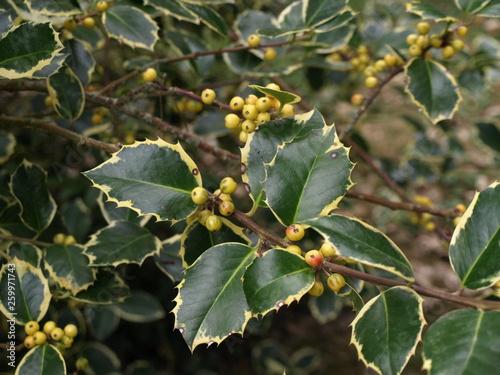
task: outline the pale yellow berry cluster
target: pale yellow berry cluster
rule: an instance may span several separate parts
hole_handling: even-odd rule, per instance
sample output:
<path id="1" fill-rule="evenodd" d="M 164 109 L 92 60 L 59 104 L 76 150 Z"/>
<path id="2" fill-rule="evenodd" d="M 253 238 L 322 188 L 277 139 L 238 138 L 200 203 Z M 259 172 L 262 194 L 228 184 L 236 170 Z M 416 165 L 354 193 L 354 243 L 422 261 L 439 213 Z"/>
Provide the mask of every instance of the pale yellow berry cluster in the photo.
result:
<path id="1" fill-rule="evenodd" d="M 42 332 L 37 321 L 30 321 L 25 326 L 25 331 L 27 335 L 23 343 L 28 350 L 36 346 L 45 344 L 48 338 L 56 342 L 59 349 L 65 349 L 71 347 L 75 338 L 78 333 L 78 328 L 73 324 L 68 324 L 63 328 L 58 327 L 54 321 L 48 321 L 44 324 Z"/>

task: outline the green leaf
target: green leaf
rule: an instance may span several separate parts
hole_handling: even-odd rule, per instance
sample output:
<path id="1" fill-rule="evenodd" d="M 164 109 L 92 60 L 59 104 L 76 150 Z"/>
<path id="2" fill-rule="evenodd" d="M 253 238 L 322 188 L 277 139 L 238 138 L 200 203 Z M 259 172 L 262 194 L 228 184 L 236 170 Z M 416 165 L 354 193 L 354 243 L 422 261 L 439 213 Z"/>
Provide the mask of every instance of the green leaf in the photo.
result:
<path id="1" fill-rule="evenodd" d="M 366 366 L 384 375 L 393 375 L 400 374 L 415 351 L 417 345 L 420 340 L 425 321 L 422 306 L 423 299 L 411 289 L 406 287 L 393 287 L 381 293 L 368 302 L 358 314 L 351 324 L 353 328 L 351 343 L 355 345 L 359 356 Z"/>
<path id="2" fill-rule="evenodd" d="M 127 221 L 139 224 L 143 226 L 145 220 L 149 220 L 150 216 L 146 215 L 142 217 L 138 215 L 136 211 L 133 210 L 126 207 L 119 207 L 115 202 L 109 201 L 105 201 L 105 197 L 102 191 L 97 201 L 102 214 L 107 223 L 110 224 L 116 221 Z"/>
<path id="3" fill-rule="evenodd" d="M 241 165 L 242 179 L 248 192 L 254 203 L 253 212 L 257 207 L 263 198 L 263 188 L 262 183 L 266 177 L 265 165 L 271 162 L 275 156 L 280 145 L 290 142 L 297 137 L 303 137 L 316 130 L 324 128 L 324 121 L 319 111 L 315 110 L 312 112 L 283 119 L 264 123 L 259 127 L 259 131 L 251 134 L 241 152 Z"/>
<path id="4" fill-rule="evenodd" d="M 355 17 L 355 13 L 349 8 L 345 8 L 342 12 L 338 14 L 333 18 L 316 29 L 315 32 L 318 33 L 328 32 L 341 27 L 345 26 Z"/>
<path id="5" fill-rule="evenodd" d="M 79 118 L 83 111 L 85 104 L 85 95 L 82 83 L 73 71 L 67 65 L 63 65 L 60 70 L 50 76 L 47 81 L 47 88 L 57 113 L 62 117 L 72 122 Z"/>
<path id="6" fill-rule="evenodd" d="M 500 16 L 500 1 L 496 0 L 491 0 L 487 5 L 478 12 L 477 13 L 478 16 L 484 16 L 488 17 L 499 18 Z"/>
<path id="7" fill-rule="evenodd" d="M 408 13 L 412 13 L 417 15 L 424 19 L 431 19 L 437 22 L 442 21 L 457 22 L 456 18 L 449 16 L 432 6 L 427 3 L 423 3 L 419 1 L 414 1 L 412 2 L 406 3 L 406 9 Z"/>
<path id="8" fill-rule="evenodd" d="M 66 368 L 64 359 L 60 352 L 53 346 L 47 343 L 46 343 L 30 350 L 22 359 L 16 369 L 15 375 L 67 375 Z"/>
<path id="9" fill-rule="evenodd" d="M 73 235 L 78 243 L 82 243 L 86 241 L 90 229 L 92 225 L 92 218 L 91 211 L 87 205 L 83 201 L 80 197 L 78 197 L 64 206 L 62 210 L 62 213 L 66 227 L 68 230 L 69 234 Z"/>
<path id="10" fill-rule="evenodd" d="M 455 3 L 458 8 L 466 13 L 476 13 L 478 12 L 491 2 L 493 2 L 490 0 L 455 0 Z"/>
<path id="11" fill-rule="evenodd" d="M 160 240 L 147 229 L 137 224 L 124 221 L 113 223 L 93 234 L 90 240 L 86 245 L 85 253 L 90 259 L 90 266 L 116 266 L 123 263 L 135 263 L 141 265 L 146 258 L 159 253 L 161 246 Z"/>
<path id="12" fill-rule="evenodd" d="M 260 314 L 264 315 L 273 310 L 277 310 L 284 305 L 288 305 L 294 301 L 299 301 L 302 296 L 307 293 L 314 283 L 315 279 L 312 269 L 305 261 L 303 257 L 291 253 L 285 250 L 277 249 L 271 249 L 262 256 L 255 259 L 253 263 L 249 266 L 244 275 L 243 287 L 248 304 L 253 314 Z"/>
<path id="13" fill-rule="evenodd" d="M 423 354 L 424 362 L 423 367 L 429 375 L 455 375 L 478 374 L 496 374 L 500 366 L 500 348 L 497 344 L 500 333 L 500 311 L 485 311 L 466 309 L 451 312 L 441 317 L 431 325 L 423 339 Z"/>
<path id="14" fill-rule="evenodd" d="M 20 218 L 31 229 L 40 233 L 49 226 L 55 215 L 57 208 L 54 200 L 48 191 L 47 182 L 47 173 L 42 169 L 26 160 L 24 160 L 17 168 L 11 178 L 10 187 L 12 194 L 20 205 L 21 209 Z"/>
<path id="15" fill-rule="evenodd" d="M 74 38 L 84 43 L 86 43 L 90 46 L 92 50 L 98 49 L 103 47 L 106 39 L 101 30 L 96 27 L 92 29 L 89 29 L 80 24 L 78 24 L 75 30 L 71 32 Z"/>
<path id="16" fill-rule="evenodd" d="M 32 77 L 34 73 L 49 65 L 56 56 L 63 48 L 58 35 L 49 23 L 36 23 L 28 22 L 12 28 L 0 40 L 0 77 L 11 79 L 28 78 Z"/>
<path id="17" fill-rule="evenodd" d="M 32 244 L 28 243 L 11 243 L 8 248 L 8 255 L 13 258 L 14 256 L 18 259 L 26 262 L 30 264 L 35 268 L 39 268 L 42 257 L 42 250 L 36 246 Z"/>
<path id="18" fill-rule="evenodd" d="M 119 324 L 120 320 L 119 316 L 115 313 L 114 309 L 110 306 L 88 306 L 85 311 L 85 316 L 87 317 L 88 327 L 93 336 L 96 340 L 103 341 L 110 336 L 115 331 Z"/>
<path id="19" fill-rule="evenodd" d="M 10 157 L 14 152 L 14 150 L 16 143 L 16 139 L 12 133 L 7 132 L 3 130 L 0 130 L 0 164 L 4 164 Z"/>
<path id="20" fill-rule="evenodd" d="M 112 307 L 116 314 L 123 319 L 131 322 L 142 323 L 152 322 L 161 319 L 165 316 L 165 312 L 159 301 L 152 295 L 143 291 L 137 290 L 139 291 L 133 291 L 131 295 L 123 302 L 112 305 Z"/>
<path id="21" fill-rule="evenodd" d="M 31 17 L 25 19 L 33 20 L 46 19 L 56 21 L 62 18 L 68 18 L 75 15 L 81 14 L 82 10 L 77 6 L 79 4 L 75 1 L 71 0 L 33 0 L 25 2 L 28 5 Z"/>
<path id="22" fill-rule="evenodd" d="M 316 51 L 319 53 L 323 53 L 324 54 L 333 52 L 345 46 L 351 39 L 356 29 L 356 24 L 348 24 L 329 31 L 316 34 L 313 40 L 313 45 L 320 48 Z"/>
<path id="23" fill-rule="evenodd" d="M 178 285 L 179 293 L 175 299 L 176 305 L 173 311 L 175 315 L 175 328 L 180 330 L 187 344 L 192 351 L 199 345 L 205 343 L 210 344 L 219 343 L 231 334 L 242 334 L 245 326 L 252 315 L 244 295 L 242 277 L 247 267 L 255 257 L 255 250 L 243 244 L 237 243 L 226 243 L 215 246 L 203 253 L 193 265 L 186 270 L 184 280 Z"/>
<path id="24" fill-rule="evenodd" d="M 33 231 L 29 228 L 26 225 L 21 219 L 21 206 L 16 202 L 7 204 L 0 212 L 0 227 L 2 231 L 7 233 L 11 235 L 26 238 L 33 238 L 37 236 L 37 232 Z"/>
<path id="25" fill-rule="evenodd" d="M 295 94 L 281 90 L 277 90 L 257 85 L 249 85 L 249 87 L 267 95 L 271 96 L 279 100 L 281 104 L 278 113 L 280 112 L 285 104 L 291 104 L 300 102 L 301 97 Z"/>
<path id="26" fill-rule="evenodd" d="M 479 133 L 479 137 L 484 144 L 488 146 L 496 152 L 500 153 L 500 129 L 492 123 L 476 123 Z"/>
<path id="27" fill-rule="evenodd" d="M 130 290 L 122 278 L 114 271 L 104 270 L 101 269 L 96 276 L 96 282 L 86 290 L 80 292 L 71 298 L 83 302 L 95 304 L 109 304 L 124 301 L 130 294 Z"/>
<path id="28" fill-rule="evenodd" d="M 182 280 L 184 276 L 183 271 L 184 269 L 181 255 L 179 254 L 181 246 L 181 235 L 177 234 L 167 239 L 162 242 L 162 248 L 159 254 L 154 256 L 155 263 L 160 269 L 163 272 L 174 282 L 178 282 Z"/>
<path id="29" fill-rule="evenodd" d="M 69 53 L 69 55 L 65 61 L 68 66 L 76 75 L 84 87 L 89 83 L 96 64 L 95 60 L 91 52 L 84 43 L 82 43 L 75 39 L 69 39 L 64 42 L 65 48 L 63 52 Z"/>
<path id="30" fill-rule="evenodd" d="M 324 293 L 320 296 L 316 297 L 314 296 L 310 296 L 308 302 L 308 306 L 311 312 L 311 315 L 321 324 L 325 324 L 334 320 L 339 316 L 343 308 L 345 299 L 334 292 L 329 288 L 325 287 Z"/>
<path id="31" fill-rule="evenodd" d="M 412 100 L 423 112 L 425 116 L 434 123 L 447 119 L 451 119 L 458 108 L 459 104 L 462 100 L 458 85 L 453 75 L 448 72 L 445 67 L 435 61 L 422 58 L 414 58 L 405 67 L 405 74 L 408 80 L 405 90 L 410 96 Z"/>
<path id="32" fill-rule="evenodd" d="M 10 29 L 16 16 L 14 9 L 10 8 L 8 3 L 4 3 L 0 4 L 0 38 Z"/>
<path id="33" fill-rule="evenodd" d="M 305 221 L 302 223 L 310 226 L 324 237 L 325 241 L 333 246 L 339 251 L 341 255 L 355 260 L 361 263 L 382 269 L 399 276 L 409 281 L 414 281 L 413 271 L 409 262 L 401 250 L 386 235 L 375 228 L 355 218 L 350 218 L 339 215 L 333 215 L 325 217 L 320 217 Z"/>
<path id="34" fill-rule="evenodd" d="M 121 365 L 120 360 L 115 353 L 110 348 L 103 344 L 98 342 L 87 342 L 83 349 L 78 354 L 83 357 L 87 358 L 89 362 L 89 366 L 92 373 L 99 374 L 116 375 L 121 373 Z"/>
<path id="35" fill-rule="evenodd" d="M 150 5 L 156 9 L 162 12 L 168 16 L 171 16 L 181 21 L 185 21 L 190 22 L 195 24 L 199 24 L 200 20 L 195 13 L 192 12 L 186 5 L 186 4 L 180 1 L 174 0 L 167 1 L 163 0 L 147 0 L 144 4 Z"/>
<path id="36" fill-rule="evenodd" d="M 190 266 L 192 264 L 208 249 L 215 245 L 227 242 L 236 242 L 250 245 L 251 243 L 250 239 L 244 234 L 244 229 L 235 225 L 225 218 L 221 218 L 223 225 L 221 229 L 215 232 L 210 231 L 204 226 L 200 224 L 197 220 L 192 222 L 184 231 L 181 238 L 181 247 L 180 254 L 182 258 L 184 267 Z"/>
<path id="37" fill-rule="evenodd" d="M 109 200 L 117 203 L 119 207 L 128 207 L 142 215 L 151 214 L 158 220 L 171 220 L 175 222 L 186 218 L 196 211 L 198 206 L 191 200 L 191 191 L 198 186 L 202 186 L 202 180 L 197 166 L 179 144 L 173 145 L 159 139 L 155 141 L 147 140 L 143 142 L 137 142 L 129 146 L 124 146 L 107 161 L 93 169 L 83 173 L 92 181 L 94 186 L 105 192 Z"/>
<path id="38" fill-rule="evenodd" d="M 122 5 L 115 5 L 103 13 L 103 23 L 107 30 L 110 37 L 117 39 L 133 48 L 141 48 L 153 50 L 155 44 L 158 39 L 158 32 L 159 28 L 154 20 L 146 13 L 136 8 Z"/>
<path id="39" fill-rule="evenodd" d="M 223 18 L 213 9 L 209 7 L 200 5 L 192 4 L 186 2 L 184 5 L 187 9 L 196 15 L 201 21 L 203 23 L 211 29 L 216 32 L 220 35 L 227 37 L 228 31 L 227 26 Z"/>
<path id="40" fill-rule="evenodd" d="M 316 27 L 328 21 L 336 16 L 347 4 L 347 0 L 330 1 L 332 0 L 304 0 L 302 14 L 303 12 L 303 20 L 306 25 L 312 28 Z"/>
<path id="41" fill-rule="evenodd" d="M 500 183 L 496 182 L 481 192 L 476 194 L 455 229 L 450 244 L 449 253 L 451 265 L 461 281 L 462 287 L 473 289 L 482 289 L 490 286 L 500 279 L 500 270 L 498 266 L 500 261 Z"/>
<path id="42" fill-rule="evenodd" d="M 238 51 L 229 53 L 224 53 L 223 58 L 228 67 L 231 71 L 235 73 L 243 76 L 247 74 L 253 74 L 258 71 L 258 67 L 262 64 L 262 60 L 249 51 L 247 50 Z"/>
<path id="43" fill-rule="evenodd" d="M 43 274 L 42 269 L 33 267 L 31 264 L 13 257 L 10 263 L 4 264 L 0 271 L 0 310 L 6 317 L 10 317 L 15 313 L 16 322 L 23 325 L 30 321 L 40 321 L 45 315 L 48 309 L 50 302 L 52 296 L 49 289 L 48 281 Z"/>
<path id="44" fill-rule="evenodd" d="M 54 244 L 46 249 L 44 260 L 45 260 L 45 266 L 54 280 L 62 287 L 70 291 L 74 294 L 86 289 L 95 282 L 96 270 L 89 267 L 89 257 L 84 252 L 84 247 L 80 245 L 64 245 Z"/>
<path id="45" fill-rule="evenodd" d="M 178 50 L 178 56 L 203 52 L 207 50 L 202 40 L 194 35 L 186 32 L 169 32 L 166 36 L 168 39 L 170 45 Z M 207 56 L 201 56 L 196 59 L 191 59 L 187 62 L 184 62 L 185 65 L 190 67 L 193 71 L 191 74 L 201 75 L 210 70 L 215 62 L 214 56 L 209 55 Z"/>
<path id="46" fill-rule="evenodd" d="M 337 207 L 338 203 L 353 184 L 350 177 L 353 166 L 348 157 L 348 149 L 343 146 L 336 133 L 334 125 L 327 126 L 322 118 L 323 128 L 312 132 L 306 137 L 297 137 L 290 142 L 280 145 L 274 158 L 266 167 L 267 177 L 263 184 L 266 195 L 266 203 L 281 223 L 286 226 L 319 216 L 324 216 Z M 312 119 L 314 110 L 301 117 L 305 120 L 308 114 Z"/>

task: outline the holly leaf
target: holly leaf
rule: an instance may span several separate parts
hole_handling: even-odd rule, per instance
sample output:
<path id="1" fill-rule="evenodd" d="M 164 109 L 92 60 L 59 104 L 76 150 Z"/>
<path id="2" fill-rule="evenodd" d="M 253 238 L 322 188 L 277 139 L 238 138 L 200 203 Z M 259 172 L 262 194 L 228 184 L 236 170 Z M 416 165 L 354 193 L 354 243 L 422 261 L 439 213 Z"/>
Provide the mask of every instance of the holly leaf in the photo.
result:
<path id="1" fill-rule="evenodd" d="M 255 256 L 255 250 L 246 245 L 238 243 L 226 243 L 212 247 L 203 253 L 192 266 L 186 270 L 184 279 L 178 286 L 179 293 L 175 299 L 176 305 L 173 311 L 175 315 L 175 328 L 181 332 L 187 344 L 192 352 L 199 344 L 208 344 L 219 343 L 232 334 L 242 334 L 245 327 L 252 315 L 244 295 L 242 277 L 247 267 L 253 260 Z"/>
<path id="2" fill-rule="evenodd" d="M 94 284 L 88 288 L 71 297 L 73 299 L 92 304 L 110 304 L 124 301 L 130 295 L 130 291 L 124 280 L 115 272 L 110 270 L 100 269 L 96 277 Z"/>
<path id="3" fill-rule="evenodd" d="M 500 280 L 500 270 L 498 266 L 500 261 L 500 183 L 496 182 L 481 192 L 477 192 L 455 229 L 450 243 L 449 254 L 451 265 L 461 281 L 462 287 L 473 289 L 482 289 L 490 286 Z"/>
<path id="4" fill-rule="evenodd" d="M 295 94 L 281 90 L 277 90 L 257 85 L 249 85 L 249 87 L 261 92 L 266 95 L 271 96 L 275 98 L 280 101 L 280 108 L 278 109 L 278 113 L 280 112 L 285 104 L 291 104 L 300 102 L 301 97 Z"/>
<path id="5" fill-rule="evenodd" d="M 53 346 L 47 343 L 35 347 L 28 352 L 22 359 L 16 369 L 15 375 L 33 374 L 42 375 L 67 375 L 66 368 L 64 359 L 60 352 Z"/>
<path id="6" fill-rule="evenodd" d="M 419 1 L 413 1 L 406 4 L 406 10 L 408 13 L 412 13 L 419 16 L 424 19 L 431 19 L 437 22 L 444 21 L 453 22 L 457 22 L 457 19 L 453 17 L 447 15 L 433 6 L 427 3 L 423 3 Z"/>
<path id="7" fill-rule="evenodd" d="M 79 118 L 83 111 L 85 104 L 85 95 L 82 83 L 77 76 L 68 65 L 63 64 L 63 66 L 55 73 L 50 76 L 47 81 L 47 87 L 49 94 L 52 99 L 55 110 L 62 118 L 72 122 Z"/>
<path id="8" fill-rule="evenodd" d="M 179 253 L 181 246 L 181 235 L 177 234 L 163 241 L 162 242 L 162 247 L 159 254 L 154 256 L 154 259 L 156 264 L 162 272 L 166 274 L 173 282 L 177 282 L 182 280 L 184 276 L 183 271 L 184 270 L 182 258 Z"/>
<path id="9" fill-rule="evenodd" d="M 366 366 L 384 375 L 395 375 L 400 374 L 413 354 L 418 343 L 421 339 L 422 332 L 425 322 L 422 306 L 423 299 L 418 294 L 408 287 L 394 287 L 380 293 L 380 295 L 370 300 L 361 310 L 351 324 L 353 328 L 351 343 L 355 345 L 359 356 Z"/>

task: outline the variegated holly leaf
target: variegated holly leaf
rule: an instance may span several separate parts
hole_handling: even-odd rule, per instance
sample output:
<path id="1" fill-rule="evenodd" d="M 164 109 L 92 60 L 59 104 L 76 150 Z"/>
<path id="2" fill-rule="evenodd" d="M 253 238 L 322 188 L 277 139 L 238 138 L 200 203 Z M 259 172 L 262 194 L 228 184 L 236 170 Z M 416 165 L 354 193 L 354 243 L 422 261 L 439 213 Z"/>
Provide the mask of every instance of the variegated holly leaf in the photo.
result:
<path id="1" fill-rule="evenodd" d="M 162 248 L 159 254 L 154 256 L 154 259 L 156 264 L 162 272 L 166 274 L 173 282 L 178 282 L 182 280 L 184 276 L 183 271 L 184 270 L 182 258 L 179 253 L 181 248 L 181 235 L 177 234 L 163 241 L 162 242 Z"/>
<path id="2" fill-rule="evenodd" d="M 65 375 L 67 374 L 65 361 L 61 353 L 53 346 L 47 343 L 35 347 L 26 354 L 19 363 L 16 369 L 15 375 L 33 374 L 42 375 Z"/>
<path id="3" fill-rule="evenodd" d="M 280 112 L 285 104 L 291 104 L 300 102 L 301 97 L 295 94 L 281 90 L 277 90 L 257 85 L 249 85 L 249 87 L 261 92 L 266 95 L 271 96 L 279 100 L 280 104 L 280 108 L 278 109 L 278 113 Z"/>
<path id="4" fill-rule="evenodd" d="M 65 61 L 68 66 L 76 75 L 83 86 L 86 86 L 90 81 L 91 76 L 94 70 L 96 63 L 94 58 L 91 52 L 87 46 L 83 43 L 75 39 L 69 39 L 64 42 L 64 52 L 69 54 Z"/>
<path id="5" fill-rule="evenodd" d="M 449 253 L 451 265 L 461 281 L 462 287 L 473 289 L 481 289 L 491 286 L 500 279 L 500 183 L 496 182 L 481 192 L 476 193 L 473 200 L 468 207 L 455 229 L 450 244 Z"/>
<path id="6" fill-rule="evenodd" d="M 12 133 L 4 131 L 5 130 L 0 130 L 0 164 L 2 164 L 6 162 L 14 152 L 14 150 L 16 143 L 16 139 Z"/>
<path id="7" fill-rule="evenodd" d="M 244 295 L 242 277 L 246 269 L 255 257 L 255 250 L 246 245 L 238 243 L 224 243 L 213 247 L 204 252 L 191 267 L 186 270 L 184 279 L 178 286 L 179 293 L 175 299 L 176 305 L 173 311 L 175 315 L 175 328 L 181 332 L 187 344 L 192 352 L 198 345 L 219 343 L 232 334 L 242 334 L 245 327 L 252 315 Z"/>
<path id="8" fill-rule="evenodd" d="M 401 373 L 410 358 L 415 352 L 416 347 L 421 338 L 422 332 L 425 322 L 422 305 L 423 300 L 418 294 L 408 287 L 394 287 L 382 292 L 367 303 L 361 310 L 351 324 L 353 328 L 351 343 L 355 345 L 359 356 L 366 366 L 375 370 L 380 374 L 389 375 L 397 375 Z"/>
<path id="9" fill-rule="evenodd" d="M 413 1 L 406 4 L 406 9 L 408 13 L 412 13 L 419 16 L 424 19 L 431 19 L 437 22 L 444 21 L 453 22 L 457 22 L 456 18 L 445 14 L 445 13 L 435 7 L 429 3 L 424 3 L 420 1 Z"/>
<path id="10" fill-rule="evenodd" d="M 87 303 L 100 305 L 105 304 L 111 304 L 124 301 L 130 294 L 130 289 L 122 278 L 114 271 L 104 269 L 100 269 L 96 276 L 96 280 L 93 285 L 70 298 Z"/>
<path id="11" fill-rule="evenodd" d="M 83 111 L 85 104 L 85 95 L 82 83 L 69 66 L 64 64 L 58 71 L 50 76 L 47 81 L 47 88 L 55 109 L 58 114 L 65 119 L 72 122 L 79 118 Z"/>
<path id="12" fill-rule="evenodd" d="M 36 268 L 40 267 L 40 263 L 42 258 L 42 250 L 36 246 L 32 244 L 28 243 L 11 243 L 8 248 L 8 255 L 13 258 L 15 257 L 20 260 L 24 261 L 30 264 Z"/>
<path id="13" fill-rule="evenodd" d="M 303 295 L 307 293 L 314 283 L 315 279 L 313 270 L 305 261 L 303 257 L 291 253 L 285 250 L 277 249 L 271 249 L 261 257 L 256 258 L 246 271 L 243 278 L 243 287 L 248 304 L 253 314 L 258 315 L 264 315 L 273 310 L 278 310 L 280 307 L 288 305 L 294 301 L 298 302 Z"/>
<path id="14" fill-rule="evenodd" d="M 203 185 L 197 166 L 179 144 L 174 145 L 159 139 L 155 141 L 148 140 L 141 142 L 136 142 L 132 145 L 123 147 L 107 161 L 91 170 L 83 174 L 92 181 L 94 186 L 100 189 L 108 196 L 108 200 L 117 203 L 118 207 L 127 207 L 143 215 L 152 214 L 158 220 L 171 220 L 175 222 L 186 218 L 195 212 L 198 206 L 191 200 L 191 192 L 195 187 Z"/>

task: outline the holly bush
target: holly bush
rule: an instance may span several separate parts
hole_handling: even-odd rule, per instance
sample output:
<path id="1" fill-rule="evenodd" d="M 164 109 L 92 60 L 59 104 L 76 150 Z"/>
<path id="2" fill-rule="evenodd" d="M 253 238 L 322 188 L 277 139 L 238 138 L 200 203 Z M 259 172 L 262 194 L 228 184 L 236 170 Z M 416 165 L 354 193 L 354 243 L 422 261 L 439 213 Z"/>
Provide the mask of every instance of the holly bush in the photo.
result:
<path id="1" fill-rule="evenodd" d="M 377 373 L 494 374 L 500 366 L 500 186 L 496 180 L 500 157 L 497 90 L 499 79 L 499 1 L 493 0 L 444 2 L 337 0 L 262 1 L 230 0 L 86 0 L 34 1 L 0 0 L 0 163 L 0 203 L 1 305 L 5 373 L 34 374 L 199 374 L 206 370 L 263 374 L 354 373 L 359 367 L 340 368 L 335 364 L 359 360 Z M 352 348 L 330 345 L 349 328 Z M 284 335 L 272 330 L 281 323 Z"/>

